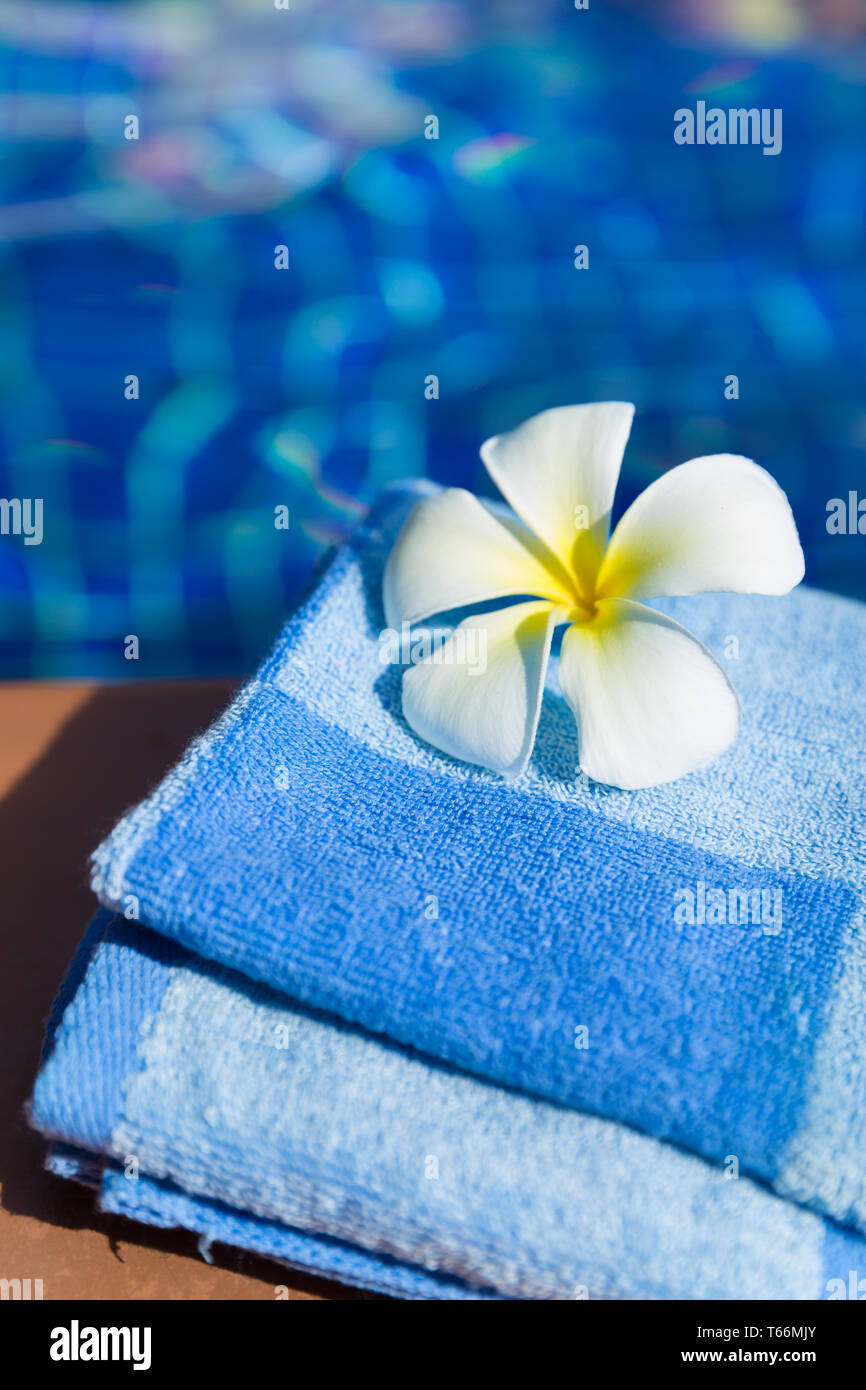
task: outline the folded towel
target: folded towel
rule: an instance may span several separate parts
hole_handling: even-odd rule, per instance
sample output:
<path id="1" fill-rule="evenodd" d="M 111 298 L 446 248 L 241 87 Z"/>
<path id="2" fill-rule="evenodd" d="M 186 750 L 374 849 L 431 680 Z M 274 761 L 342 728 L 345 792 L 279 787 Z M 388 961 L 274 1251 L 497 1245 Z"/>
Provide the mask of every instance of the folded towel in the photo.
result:
<path id="1" fill-rule="evenodd" d="M 136 1182 L 130 1182 L 120 1164 L 107 1159 L 97 1162 L 85 1151 L 59 1141 L 50 1148 L 45 1167 L 56 1175 L 77 1181 L 95 1190 L 99 1210 L 163 1229 L 183 1228 L 199 1235 L 199 1249 L 204 1259 L 212 1259 L 210 1248 L 216 1241 L 270 1258 L 290 1269 L 319 1277 L 327 1277 L 371 1291 L 411 1299 L 460 1301 L 467 1300 L 501 1299 L 501 1295 L 476 1289 L 458 1279 L 427 1272 L 380 1254 L 375 1254 L 323 1236 L 318 1236 L 236 1211 L 222 1203 L 186 1194 L 169 1182 L 150 1179 L 141 1174 Z M 281 1286 L 288 1294 L 288 1287 L 275 1283 L 275 1298 L 280 1296 Z"/>
<path id="2" fill-rule="evenodd" d="M 551 664 L 533 759 L 515 784 L 450 759 L 415 738 L 400 714 L 400 668 L 382 664 L 380 587 L 384 558 L 411 504 L 431 487 L 420 485 L 387 493 L 284 632 L 257 676 L 151 797 L 123 820 L 95 855 L 93 885 L 103 902 L 208 958 L 330 1013 L 487 1079 L 633 1126 L 759 1178 L 780 1192 L 859 1229 L 866 1227 L 866 965 L 863 841 L 866 704 L 866 607 L 804 588 L 785 598 L 706 596 L 664 603 L 728 665 L 745 713 L 738 742 L 715 766 L 667 786 L 630 793 L 594 785 L 578 772 L 574 721 L 556 691 L 556 661 Z M 654 1187 L 653 1209 L 668 1200 Z"/>
<path id="3" fill-rule="evenodd" d="M 104 916 L 91 928 L 57 1006 L 32 1104 L 33 1123 L 60 1141 L 49 1162 L 53 1170 L 98 1187 L 100 1206 L 158 1226 L 174 1225 L 367 1287 L 417 1298 L 821 1298 L 865 1263 L 866 1243 L 745 1178 L 733 1180 L 704 1161 L 622 1126 L 494 1086 L 312 1011 L 137 926 Z"/>

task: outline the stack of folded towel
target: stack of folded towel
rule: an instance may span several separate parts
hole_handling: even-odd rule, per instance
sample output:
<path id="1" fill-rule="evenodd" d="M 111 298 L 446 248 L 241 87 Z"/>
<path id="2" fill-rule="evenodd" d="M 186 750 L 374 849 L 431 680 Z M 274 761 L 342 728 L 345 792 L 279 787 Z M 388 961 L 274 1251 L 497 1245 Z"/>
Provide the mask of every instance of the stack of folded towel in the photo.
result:
<path id="1" fill-rule="evenodd" d="M 667 786 L 627 793 L 592 784 L 578 771 L 573 720 L 557 693 L 553 660 L 532 763 L 514 784 L 447 758 L 416 738 L 400 714 L 401 669 L 380 660 L 382 565 L 410 506 L 430 485 L 393 488 L 334 560 L 257 675 L 151 796 L 123 819 L 95 855 L 93 884 L 101 903 L 55 1006 L 32 1104 L 32 1123 L 53 1140 L 48 1166 L 95 1187 L 99 1207 L 159 1226 L 177 1226 L 367 1288 L 418 1298 L 825 1298 L 849 1287 L 850 1270 L 866 1272 L 866 857 L 863 852 L 866 608 L 803 588 L 786 598 L 712 596 L 664 603 L 722 660 L 732 653 L 745 722 L 735 746 L 716 766 Z"/>

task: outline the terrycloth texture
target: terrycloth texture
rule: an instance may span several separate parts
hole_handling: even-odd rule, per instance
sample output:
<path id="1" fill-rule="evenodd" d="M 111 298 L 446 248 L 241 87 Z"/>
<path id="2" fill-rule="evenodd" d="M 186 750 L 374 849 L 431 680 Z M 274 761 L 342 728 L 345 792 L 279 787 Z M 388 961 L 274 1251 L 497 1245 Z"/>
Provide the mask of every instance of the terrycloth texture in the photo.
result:
<path id="1" fill-rule="evenodd" d="M 184 1228 L 200 1236 L 199 1249 L 205 1259 L 211 1259 L 210 1248 L 216 1241 L 269 1257 L 291 1269 L 321 1277 L 328 1277 L 372 1291 L 411 1299 L 468 1300 L 499 1299 L 499 1295 L 475 1289 L 460 1280 L 434 1274 L 347 1244 L 234 1211 L 224 1204 L 186 1194 L 169 1182 L 155 1180 L 141 1174 L 133 1182 L 118 1162 L 100 1158 L 62 1142 L 52 1144 L 44 1166 L 56 1175 L 82 1183 L 96 1192 L 98 1209 L 159 1228 Z"/>
<path id="2" fill-rule="evenodd" d="M 42 1131 L 64 1141 L 50 1159 L 53 1169 L 100 1187 L 100 1205 L 157 1225 L 183 1225 L 203 1235 L 274 1255 L 287 1263 L 415 1298 L 507 1297 L 820 1298 L 866 1259 L 865 1243 L 742 1177 L 735 1182 L 703 1161 L 621 1126 L 485 1083 L 317 1014 L 130 924 L 115 921 L 101 943 L 94 928 L 62 1000 L 33 1099 L 33 1120 Z M 106 1155 L 101 1170 L 80 1148 Z M 140 1176 L 124 1177 L 134 1156 Z"/>
<path id="3" fill-rule="evenodd" d="M 197 951 L 320 1008 L 490 1079 L 635 1126 L 721 1162 L 734 1155 L 744 1170 L 847 1224 L 866 1226 L 866 993 L 863 729 L 866 725 L 866 608 L 803 588 L 785 599 L 708 595 L 664 604 L 728 665 L 744 706 L 743 729 L 733 749 L 712 768 L 661 788 L 625 793 L 592 784 L 578 772 L 575 725 L 556 690 L 553 662 L 532 762 L 513 785 L 444 757 L 414 737 L 400 715 L 400 669 L 379 662 L 380 588 L 383 560 L 419 487 L 388 493 L 286 629 L 257 677 L 149 799 L 122 821 L 95 856 L 94 885 L 101 899 Z M 723 890 L 726 917 L 740 905 L 729 894 L 759 894 L 758 921 L 713 921 L 711 891 Z M 677 918 L 692 901 L 696 921 Z"/>
<path id="4" fill-rule="evenodd" d="M 331 1238 L 253 1216 L 147 1175 L 137 1151 L 138 1175 L 134 1181 L 128 1175 L 129 1147 L 117 1131 L 123 1122 L 125 1090 L 142 1067 L 142 1045 L 150 1033 L 177 964 L 185 963 L 192 972 L 202 964 L 168 940 L 123 922 L 102 909 L 88 928 L 52 1010 L 30 1112 L 31 1123 L 55 1140 L 45 1160 L 48 1171 L 94 1189 L 100 1209 L 162 1228 L 184 1227 L 202 1236 L 203 1254 L 214 1240 L 267 1255 L 291 1267 L 376 1291 L 409 1298 L 476 1299 L 497 1295 Z M 210 1104 L 195 1077 L 192 1091 L 166 1119 L 174 1134 L 191 1133 L 190 1106 L 211 1115 Z M 236 1153 L 225 1155 L 216 1136 L 216 1172 L 228 1162 L 241 1162 Z M 198 1159 L 207 1169 L 207 1144 Z"/>

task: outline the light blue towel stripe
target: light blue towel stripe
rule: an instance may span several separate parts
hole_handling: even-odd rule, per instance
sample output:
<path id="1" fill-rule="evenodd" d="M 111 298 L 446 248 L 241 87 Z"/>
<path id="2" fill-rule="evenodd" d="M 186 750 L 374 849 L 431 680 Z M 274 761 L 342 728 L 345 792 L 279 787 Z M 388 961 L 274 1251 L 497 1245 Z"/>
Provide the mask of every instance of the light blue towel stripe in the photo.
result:
<path id="1" fill-rule="evenodd" d="M 496 1293 L 472 1288 L 459 1280 L 433 1274 L 338 1241 L 289 1228 L 277 1222 L 261 1221 L 216 1202 L 185 1193 L 170 1183 L 141 1175 L 131 1182 L 118 1162 L 101 1159 L 72 1145 L 57 1142 L 51 1145 L 44 1166 L 55 1175 L 84 1184 L 98 1192 L 98 1209 L 162 1229 L 183 1228 L 199 1236 L 204 1254 L 217 1242 L 269 1257 L 293 1270 L 350 1284 L 371 1291 L 414 1300 L 476 1301 L 500 1298 Z M 282 1295 L 278 1280 L 274 1280 L 274 1298 Z"/>

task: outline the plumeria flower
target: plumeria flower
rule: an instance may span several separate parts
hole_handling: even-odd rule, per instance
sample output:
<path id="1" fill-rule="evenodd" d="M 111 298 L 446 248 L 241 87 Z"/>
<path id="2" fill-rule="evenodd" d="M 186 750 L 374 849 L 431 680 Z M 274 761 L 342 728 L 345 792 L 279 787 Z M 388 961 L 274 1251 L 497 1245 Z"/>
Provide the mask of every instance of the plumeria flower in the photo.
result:
<path id="1" fill-rule="evenodd" d="M 668 471 L 642 492 L 609 535 L 612 502 L 634 410 L 629 403 L 607 402 L 550 409 L 482 445 L 481 460 L 517 517 L 493 511 L 465 489 L 451 488 L 418 502 L 407 519 L 388 558 L 384 578 L 385 614 L 390 625 L 417 624 L 438 613 L 501 599 L 523 599 L 461 621 L 435 656 L 411 667 L 403 678 L 403 712 L 414 732 L 443 752 L 513 779 L 524 770 L 534 743 L 553 631 L 565 624 L 558 669 L 559 687 L 577 722 L 580 768 L 595 781 L 630 790 L 667 782 L 713 763 L 735 739 L 740 715 L 737 696 L 715 658 L 686 628 L 638 600 L 715 591 L 783 595 L 803 579 L 804 558 L 787 498 L 769 474 L 747 458 L 726 454 L 694 459 Z M 483 636 L 488 657 L 483 673 L 453 657 Z"/>

